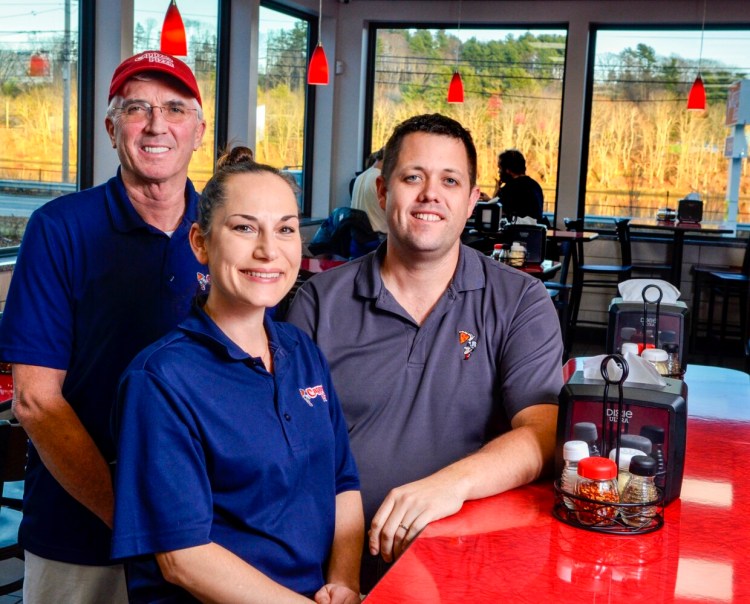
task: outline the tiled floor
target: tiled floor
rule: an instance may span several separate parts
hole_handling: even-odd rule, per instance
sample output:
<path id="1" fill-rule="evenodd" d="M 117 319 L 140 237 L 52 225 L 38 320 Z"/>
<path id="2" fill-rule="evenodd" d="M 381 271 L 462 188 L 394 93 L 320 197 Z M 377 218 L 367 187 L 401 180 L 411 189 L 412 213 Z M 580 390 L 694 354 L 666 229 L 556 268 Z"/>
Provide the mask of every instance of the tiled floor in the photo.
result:
<path id="1" fill-rule="evenodd" d="M 7 560 L 0 563 L 0 584 L 5 584 L 5 583 L 16 579 L 23 568 L 23 562 L 19 560 L 13 559 L 11 560 Z M 22 595 L 21 590 L 8 595 L 4 595 L 0 596 L 0 604 L 17 604 L 22 602 Z"/>

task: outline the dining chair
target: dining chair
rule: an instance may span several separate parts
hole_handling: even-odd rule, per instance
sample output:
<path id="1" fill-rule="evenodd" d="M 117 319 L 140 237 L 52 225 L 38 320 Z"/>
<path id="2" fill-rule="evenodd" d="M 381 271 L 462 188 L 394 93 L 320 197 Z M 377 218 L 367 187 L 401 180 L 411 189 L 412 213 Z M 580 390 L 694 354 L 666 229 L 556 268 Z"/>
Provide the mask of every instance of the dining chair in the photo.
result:
<path id="1" fill-rule="evenodd" d="M 5 572 L 2 573 L 3 581 L 0 585 L 0 595 L 10 594 L 21 589 L 23 584 L 23 566 L 22 562 L 24 555 L 23 549 L 18 540 L 18 532 L 23 513 L 4 504 L 0 506 L 0 562 Z M 3 491 L 6 483 L 24 479 L 27 450 L 27 436 L 21 425 L 3 419 L 0 423 L 0 487 Z"/>
<path id="2" fill-rule="evenodd" d="M 693 320 L 690 341 L 691 352 L 697 353 L 697 339 L 702 328 L 707 337 L 713 333 L 715 303 L 718 297 L 721 302 L 721 318 L 718 328 L 720 354 L 724 353 L 727 333 L 735 334 L 729 325 L 729 306 L 732 298 L 736 297 L 738 301 L 739 319 L 736 325 L 736 332 L 740 337 L 744 354 L 750 365 L 750 335 L 748 325 L 748 299 L 750 295 L 750 237 L 746 241 L 742 267 L 695 264 L 691 269 L 693 276 L 693 293 L 692 314 Z M 708 292 L 708 303 L 705 321 L 699 320 L 704 290 Z"/>
<path id="3" fill-rule="evenodd" d="M 338 207 L 333 210 L 320 226 L 307 247 L 311 254 L 315 255 L 324 254 L 332 254 L 347 259 L 359 257 L 377 248 L 380 243 L 379 235 L 373 231 L 368 218 L 366 212 L 348 207 Z"/>
<path id="4" fill-rule="evenodd" d="M 632 274 L 634 278 L 651 278 L 660 279 L 666 281 L 670 281 L 672 273 L 673 267 L 671 262 L 662 263 L 658 262 L 632 261 Z M 672 238 L 669 239 L 661 238 L 660 242 L 668 245 L 669 247 L 672 243 Z M 630 233 L 630 224 L 628 220 L 628 229 Z M 630 238 L 632 247 L 632 232 Z M 647 243 L 642 241 L 641 243 Z"/>
<path id="5" fill-rule="evenodd" d="M 614 223 L 620 254 L 620 264 L 588 264 L 585 260 L 583 241 L 575 241 L 577 262 L 573 265 L 573 279 L 570 314 L 570 329 L 575 330 L 579 323 L 606 326 L 608 322 L 589 320 L 578 320 L 584 288 L 603 289 L 610 289 L 616 292 L 617 284 L 631 278 L 632 270 L 632 259 L 629 223 L 629 218 L 615 218 Z M 584 219 L 571 220 L 567 218 L 563 220 L 567 229 L 571 231 L 584 231 Z"/>
<path id="6" fill-rule="evenodd" d="M 570 349 L 570 302 L 572 285 L 567 283 L 572 254 L 573 243 L 569 240 L 560 242 L 557 246 L 559 253 L 558 257 L 561 264 L 561 268 L 556 281 L 544 281 L 545 287 L 557 311 L 560 325 L 564 348 L 563 362 L 568 360 Z"/>

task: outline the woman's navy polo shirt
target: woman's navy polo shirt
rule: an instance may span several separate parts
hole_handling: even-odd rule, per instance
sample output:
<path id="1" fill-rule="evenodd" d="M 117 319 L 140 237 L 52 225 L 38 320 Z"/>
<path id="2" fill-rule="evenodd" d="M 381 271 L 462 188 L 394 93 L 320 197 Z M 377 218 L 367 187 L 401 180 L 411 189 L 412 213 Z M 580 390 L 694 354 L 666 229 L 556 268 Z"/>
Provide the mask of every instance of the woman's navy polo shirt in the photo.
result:
<path id="1" fill-rule="evenodd" d="M 113 558 L 124 558 L 175 550 L 214 542 L 228 549 L 277 582 L 300 593 L 313 593 L 324 584 L 324 570 L 334 535 L 336 494 L 360 487 L 348 440 L 347 429 L 326 363 L 318 348 L 297 327 L 265 319 L 274 361 L 274 375 L 266 371 L 261 362 L 238 348 L 203 311 L 196 308 L 180 327 L 138 355 L 123 376 L 118 397 L 119 433 Z M 163 580 L 151 555 L 134 563 L 129 571 L 129 591 L 135 601 L 157 597 L 185 598 L 185 592 Z"/>
<path id="2" fill-rule="evenodd" d="M 119 173 L 105 184 L 51 201 L 33 213 L 23 238 L 0 327 L 0 360 L 66 370 L 62 392 L 108 462 L 115 456 L 110 419 L 120 375 L 138 352 L 174 328 L 187 314 L 206 268 L 195 259 L 188 242 L 189 227 L 196 218 L 198 196 L 189 180 L 185 190 L 186 205 L 184 217 L 171 237 L 144 222 L 130 202 Z M 40 557 L 72 563 L 101 565 L 110 563 L 111 532 L 101 520 L 73 498 L 51 477 L 33 446 L 29 450 L 23 518 L 20 535 L 23 547 Z"/>

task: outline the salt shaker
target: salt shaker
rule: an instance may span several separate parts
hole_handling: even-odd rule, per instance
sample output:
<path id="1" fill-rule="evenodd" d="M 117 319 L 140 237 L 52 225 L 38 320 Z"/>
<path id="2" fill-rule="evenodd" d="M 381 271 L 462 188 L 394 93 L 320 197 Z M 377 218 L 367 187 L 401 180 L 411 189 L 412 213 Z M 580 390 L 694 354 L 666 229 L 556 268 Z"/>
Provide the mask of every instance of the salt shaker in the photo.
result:
<path id="1" fill-rule="evenodd" d="M 563 447 L 563 454 L 564 464 L 559 485 L 564 493 L 575 494 L 578 474 L 577 469 L 579 461 L 589 456 L 589 448 L 586 442 L 579 440 L 566 441 Z M 564 496 L 564 503 L 568 509 L 574 509 L 575 505 L 574 501 Z"/>

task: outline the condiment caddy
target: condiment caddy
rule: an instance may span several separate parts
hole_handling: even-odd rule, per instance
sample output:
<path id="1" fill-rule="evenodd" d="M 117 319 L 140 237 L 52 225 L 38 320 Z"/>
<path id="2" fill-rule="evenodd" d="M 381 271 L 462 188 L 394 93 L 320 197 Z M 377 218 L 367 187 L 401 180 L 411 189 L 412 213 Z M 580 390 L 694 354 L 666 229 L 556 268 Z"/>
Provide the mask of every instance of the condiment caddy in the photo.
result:
<path id="1" fill-rule="evenodd" d="M 558 425 L 558 437 L 570 438 L 561 449 L 563 464 L 559 480 L 555 481 L 553 515 L 564 523 L 596 532 L 630 535 L 653 532 L 664 526 L 665 484 L 672 498 L 678 496 L 682 477 L 682 458 L 673 454 L 673 470 L 680 474 L 667 480 L 662 447 L 663 429 L 658 426 L 642 426 L 641 435 L 623 434 L 623 425 L 632 417 L 630 397 L 625 397 L 623 385 L 628 375 L 628 364 L 621 355 L 609 355 L 602 360 L 601 371 L 604 382 L 601 404 L 604 418 L 601 437 L 597 432 L 596 424 L 588 421 L 566 426 Z M 621 367 L 620 376 L 615 380 L 609 378 L 608 367 L 611 360 Z M 616 404 L 609 400 L 609 386 L 616 386 L 618 394 Z M 562 415 L 570 419 L 575 416 L 574 409 L 563 409 Z M 598 443 L 601 448 L 592 448 L 586 441 Z M 685 401 L 680 399 L 675 406 L 680 407 Z M 678 431 L 672 434 L 673 439 L 678 440 Z M 566 407 L 565 396 L 561 402 Z M 670 419 L 678 414 L 670 413 Z M 589 456 L 585 456 L 587 447 Z"/>

